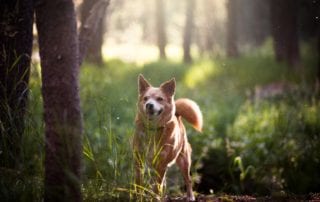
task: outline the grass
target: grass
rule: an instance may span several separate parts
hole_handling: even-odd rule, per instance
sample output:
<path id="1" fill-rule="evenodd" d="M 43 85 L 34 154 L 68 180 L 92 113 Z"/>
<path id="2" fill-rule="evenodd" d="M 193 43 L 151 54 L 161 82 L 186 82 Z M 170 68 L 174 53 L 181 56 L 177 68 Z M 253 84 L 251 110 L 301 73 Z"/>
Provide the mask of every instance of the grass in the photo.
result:
<path id="1" fill-rule="evenodd" d="M 306 56 L 303 62 L 305 69 L 303 74 L 292 71 L 283 64 L 276 63 L 271 56 L 254 55 L 231 60 L 222 58 L 214 59 L 201 59 L 189 65 L 170 61 L 158 61 L 143 65 L 127 63 L 114 59 L 108 61 L 104 67 L 98 68 L 89 64 L 83 65 L 80 76 L 81 92 L 81 101 L 84 123 L 83 155 L 85 167 L 82 189 L 85 201 L 126 201 L 133 198 L 134 192 L 132 143 L 137 93 L 137 77 L 141 72 L 152 84 L 157 85 L 173 77 L 177 79 L 177 90 L 176 97 L 188 97 L 199 103 L 204 115 L 204 131 L 201 135 L 187 126 L 188 136 L 193 148 L 193 165 L 192 170 L 196 191 L 229 191 L 235 193 L 245 193 L 250 186 L 259 184 L 254 193 L 266 193 L 264 186 L 274 185 L 272 179 L 279 183 L 280 189 L 299 192 L 314 189 L 308 183 L 320 184 L 319 175 L 314 179 L 307 174 L 319 167 L 319 147 L 315 141 L 319 139 L 320 121 L 320 105 L 319 100 L 313 89 L 315 60 Z M 20 192 L 20 199 L 41 200 L 43 191 L 43 164 L 44 152 L 41 89 L 39 72 L 35 67 L 31 75 L 29 104 L 26 122 L 27 127 L 23 139 L 23 162 L 16 178 L 15 174 L 8 174 L 9 179 L 15 186 L 6 191 L 1 183 L 1 196 Z M 298 89 L 290 94 L 257 102 L 251 100 L 255 87 L 279 81 L 297 85 Z M 174 168 L 168 173 L 167 192 L 174 196 L 184 193 L 182 179 L 178 170 Z M 296 182 L 287 174 L 296 175 L 304 162 L 309 160 L 314 162 L 299 176 L 304 179 Z M 216 186 L 210 187 L 200 182 L 200 178 L 217 178 Z M 302 188 L 293 189 L 288 183 L 300 183 Z M 310 158 L 304 158 L 308 153 L 312 154 Z M 272 169 L 271 173 L 267 174 L 267 169 Z M 302 145 L 309 145 L 303 149 Z M 303 140 L 303 144 L 297 143 Z M 220 180 L 225 184 L 219 184 Z"/>

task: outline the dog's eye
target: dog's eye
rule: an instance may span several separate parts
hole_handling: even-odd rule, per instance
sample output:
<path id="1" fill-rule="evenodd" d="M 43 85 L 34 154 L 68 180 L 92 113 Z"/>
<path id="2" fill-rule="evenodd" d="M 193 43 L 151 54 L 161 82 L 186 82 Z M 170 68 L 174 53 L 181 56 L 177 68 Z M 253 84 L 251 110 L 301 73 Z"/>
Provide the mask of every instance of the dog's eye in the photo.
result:
<path id="1" fill-rule="evenodd" d="M 146 96 L 142 99 L 145 101 L 146 101 L 150 98 L 147 96 Z"/>
<path id="2" fill-rule="evenodd" d="M 157 101 L 161 102 L 162 100 L 163 102 L 163 98 L 161 97 L 157 97 Z"/>

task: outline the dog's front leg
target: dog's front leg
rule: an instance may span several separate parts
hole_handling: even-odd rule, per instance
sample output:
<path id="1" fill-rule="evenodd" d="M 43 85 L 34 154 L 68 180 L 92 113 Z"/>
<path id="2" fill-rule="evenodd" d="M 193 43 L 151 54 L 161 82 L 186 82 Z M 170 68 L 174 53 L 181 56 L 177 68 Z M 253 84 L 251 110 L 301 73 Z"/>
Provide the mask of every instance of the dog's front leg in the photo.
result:
<path id="1" fill-rule="evenodd" d="M 155 194 L 157 195 L 157 198 L 160 202 L 160 200 L 163 196 L 163 189 L 167 167 L 162 165 L 160 165 L 156 167 L 155 170 L 154 185 L 153 189 Z"/>
<path id="2" fill-rule="evenodd" d="M 157 194 L 161 199 L 163 196 L 163 191 L 165 181 L 165 177 L 167 169 L 168 164 L 167 155 L 167 150 L 166 152 L 165 148 L 161 148 L 160 154 L 155 156 L 155 159 L 153 159 L 153 163 L 154 175 L 153 180 L 154 178 L 154 189 L 153 187 L 155 194 Z"/>

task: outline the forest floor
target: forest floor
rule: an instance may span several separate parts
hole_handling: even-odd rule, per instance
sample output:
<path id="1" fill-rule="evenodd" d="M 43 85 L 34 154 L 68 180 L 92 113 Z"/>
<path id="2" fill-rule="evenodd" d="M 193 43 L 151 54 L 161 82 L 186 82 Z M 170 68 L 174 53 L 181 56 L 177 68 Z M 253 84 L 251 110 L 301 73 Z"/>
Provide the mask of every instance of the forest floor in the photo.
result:
<path id="1" fill-rule="evenodd" d="M 320 193 L 311 193 L 307 195 L 288 195 L 279 193 L 272 196 L 258 197 L 246 195 L 237 196 L 235 195 L 222 195 L 218 196 L 208 195 L 198 195 L 196 198 L 196 202 L 250 202 L 254 201 L 265 202 L 296 202 L 305 201 L 316 202 L 320 202 Z M 172 198 L 168 197 L 165 202 L 185 202 L 187 198 L 183 197 L 178 197 Z"/>

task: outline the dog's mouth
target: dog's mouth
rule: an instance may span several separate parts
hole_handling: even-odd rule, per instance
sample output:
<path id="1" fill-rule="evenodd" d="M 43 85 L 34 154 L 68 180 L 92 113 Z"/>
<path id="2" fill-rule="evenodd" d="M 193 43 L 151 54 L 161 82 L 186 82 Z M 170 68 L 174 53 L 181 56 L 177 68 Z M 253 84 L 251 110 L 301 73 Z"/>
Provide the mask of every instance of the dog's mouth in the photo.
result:
<path id="1" fill-rule="evenodd" d="M 146 114 L 148 118 L 149 119 L 153 119 L 159 116 L 163 111 L 163 109 L 158 110 L 150 109 L 146 109 Z"/>

